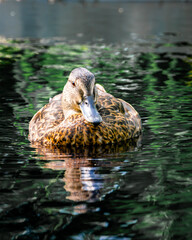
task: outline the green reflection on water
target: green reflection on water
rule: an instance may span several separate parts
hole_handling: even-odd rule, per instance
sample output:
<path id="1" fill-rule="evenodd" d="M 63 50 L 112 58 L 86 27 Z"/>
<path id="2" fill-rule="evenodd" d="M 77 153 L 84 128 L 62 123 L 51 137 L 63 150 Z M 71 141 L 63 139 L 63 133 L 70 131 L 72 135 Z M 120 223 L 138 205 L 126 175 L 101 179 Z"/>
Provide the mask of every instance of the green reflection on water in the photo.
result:
<path id="1" fill-rule="evenodd" d="M 83 65 L 88 67 L 90 60 L 85 56 L 88 55 L 88 47 L 84 46 L 75 45 L 70 47 L 69 45 L 60 45 L 56 46 L 52 46 L 39 50 L 35 49 L 34 51 L 28 49 L 24 50 L 24 52 L 21 58 L 18 62 L 18 72 L 16 76 L 19 81 L 18 85 L 18 89 L 25 99 L 31 104 L 29 109 L 32 110 L 41 108 L 44 104 L 48 102 L 49 98 L 62 91 L 63 87 L 66 82 L 66 76 L 64 76 L 65 71 L 68 75 L 73 68 L 78 67 Z M 34 103 L 36 104 L 34 107 Z"/>
<path id="2" fill-rule="evenodd" d="M 191 94 L 192 90 L 190 87 L 186 87 L 183 83 L 183 78 L 178 81 L 174 77 L 173 73 L 176 69 L 177 72 L 177 61 L 178 60 L 174 59 L 169 62 L 167 61 L 167 65 L 165 69 L 161 69 L 158 64 L 159 59 L 157 54 L 147 54 L 141 57 L 142 61 L 144 61 L 146 65 L 145 70 L 150 72 L 145 75 L 143 79 L 146 85 L 144 99 L 142 102 L 143 107 L 145 107 L 149 113 L 148 123 L 150 126 L 152 131 L 156 134 L 162 133 L 162 131 L 168 131 L 172 134 L 178 133 L 178 124 L 182 124 L 183 122 L 187 122 L 188 118 L 188 114 L 190 114 L 188 107 L 191 102 L 192 98 Z M 161 86 L 157 83 L 161 81 Z M 186 129 L 186 125 L 184 128 Z"/>
<path id="3" fill-rule="evenodd" d="M 153 200 L 155 205 L 159 205 L 168 209 L 164 212 L 166 217 L 170 221 L 167 238 L 181 237 L 185 231 L 188 235 L 186 239 L 189 237 L 191 231 L 188 231 L 186 222 L 190 223 L 192 219 L 189 208 L 186 212 L 183 207 L 191 204 L 192 185 L 191 164 L 191 154 L 192 150 L 191 143 L 192 138 L 191 125 L 192 109 L 191 111 L 192 97 L 191 78 L 190 74 L 191 70 L 191 65 L 188 61 L 177 58 L 166 55 L 162 56 L 154 53 L 140 55 L 139 64 L 145 70 L 145 74 L 143 80 L 146 87 L 144 93 L 144 99 L 141 103 L 144 108 L 147 109 L 148 116 L 146 125 L 155 135 L 149 151 L 154 154 L 151 160 L 146 163 L 145 167 L 147 170 L 150 166 L 156 166 L 155 170 L 158 182 L 150 188 L 144 199 Z M 160 215 L 157 215 L 159 220 Z"/>
<path id="4" fill-rule="evenodd" d="M 83 65 L 95 73 L 97 81 L 105 86 L 109 92 L 128 101 L 132 104 L 143 108 L 140 113 L 144 123 L 144 149 L 134 155 L 139 164 L 132 170 L 145 172 L 152 171 L 157 180 L 153 183 L 132 201 L 130 198 L 111 200 L 110 218 L 111 222 L 119 219 L 117 226 L 101 229 L 102 234 L 111 235 L 128 234 L 132 231 L 126 228 L 133 224 L 133 230 L 145 231 L 149 237 L 153 236 L 157 238 L 171 239 L 171 236 L 181 235 L 189 230 L 189 226 L 192 220 L 190 210 L 192 189 L 191 158 L 192 149 L 191 144 L 192 135 L 191 131 L 192 103 L 191 73 L 192 66 L 190 57 L 180 58 L 173 55 L 161 54 L 152 52 L 129 55 L 126 49 L 119 47 L 93 46 L 60 44 L 55 46 L 28 47 L 27 48 L 0 46 L 0 66 L 14 64 L 14 76 L 17 80 L 15 88 L 17 92 L 22 98 L 22 102 L 10 102 L 14 112 L 14 123 L 21 136 L 27 136 L 28 122 L 35 112 L 47 103 L 50 97 L 61 92 L 69 73 L 72 69 Z M 42 198 L 54 199 L 65 198 L 67 194 L 63 189 L 63 183 L 57 183 L 64 171 L 59 171 L 56 175 L 55 180 L 48 180 L 40 187 L 46 191 Z M 58 209 L 53 207 L 45 207 L 44 211 L 50 214 L 58 214 Z M 20 147 L 29 143 L 21 138 L 16 141 Z M 20 155 L 28 154 L 27 150 L 22 148 L 18 149 Z M 121 189 L 122 179 L 113 177 L 117 182 Z M 59 186 L 62 190 L 55 195 L 55 186 Z M 36 189 L 36 185 L 40 186 L 40 180 L 30 188 Z M 141 217 L 140 223 L 133 220 Z M 57 215 L 58 222 L 60 223 L 61 217 Z M 130 154 L 126 157 L 130 160 Z M 156 229 L 151 230 L 154 225 Z M 108 221 L 107 217 L 103 220 Z M 65 207 L 63 211 L 67 211 Z"/>

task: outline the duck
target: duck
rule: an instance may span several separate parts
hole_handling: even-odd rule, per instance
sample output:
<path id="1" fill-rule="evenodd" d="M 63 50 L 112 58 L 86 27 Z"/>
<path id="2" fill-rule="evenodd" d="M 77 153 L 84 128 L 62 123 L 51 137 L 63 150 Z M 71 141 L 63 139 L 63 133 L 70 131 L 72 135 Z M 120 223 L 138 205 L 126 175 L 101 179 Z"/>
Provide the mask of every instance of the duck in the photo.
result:
<path id="1" fill-rule="evenodd" d="M 72 70 L 64 87 L 62 93 L 55 96 L 33 116 L 29 124 L 29 132 L 28 139 L 33 144 L 48 146 L 75 146 L 79 147 L 84 146 L 99 146 L 119 143 L 128 141 L 128 140 L 137 138 L 141 135 L 142 129 L 141 117 L 131 104 L 121 99 L 115 97 L 109 93 L 107 93 L 102 85 L 96 83 L 94 74 L 84 67 L 80 67 Z"/>

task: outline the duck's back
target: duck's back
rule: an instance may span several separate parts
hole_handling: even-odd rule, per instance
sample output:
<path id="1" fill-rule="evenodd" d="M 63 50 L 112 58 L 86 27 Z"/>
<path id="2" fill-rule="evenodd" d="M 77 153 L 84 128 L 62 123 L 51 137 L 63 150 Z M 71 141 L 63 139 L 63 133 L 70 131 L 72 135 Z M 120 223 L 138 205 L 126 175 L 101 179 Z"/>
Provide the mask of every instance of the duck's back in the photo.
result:
<path id="1" fill-rule="evenodd" d="M 76 146 L 85 145 L 108 144 L 122 141 L 139 136 L 141 129 L 141 120 L 138 113 L 136 111 L 131 105 L 124 101 L 116 98 L 102 90 L 98 88 L 97 109 L 103 120 L 99 125 L 95 125 L 86 121 L 81 113 L 72 115 L 66 119 L 65 118 L 62 109 L 61 100 L 62 94 L 56 96 L 46 105 L 35 114 L 30 123 L 29 130 L 29 139 L 32 143 L 37 142 L 46 145 L 78 145 Z"/>

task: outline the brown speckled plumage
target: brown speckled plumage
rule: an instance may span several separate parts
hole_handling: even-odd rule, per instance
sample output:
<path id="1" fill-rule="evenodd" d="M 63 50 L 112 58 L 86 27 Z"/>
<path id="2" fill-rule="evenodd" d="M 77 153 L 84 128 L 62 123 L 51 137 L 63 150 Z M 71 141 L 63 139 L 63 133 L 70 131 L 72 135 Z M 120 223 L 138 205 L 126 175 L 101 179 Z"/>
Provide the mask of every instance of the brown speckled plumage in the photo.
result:
<path id="1" fill-rule="evenodd" d="M 33 143 L 37 143 L 45 145 L 61 145 L 65 146 L 100 145 L 104 144 L 117 143 L 121 141 L 125 141 L 139 136 L 141 132 L 141 120 L 139 115 L 133 107 L 125 101 L 116 98 L 110 94 L 106 93 L 104 89 L 100 85 L 88 84 L 87 85 L 86 76 L 81 77 L 81 83 L 86 82 L 84 86 L 89 90 L 81 90 L 84 88 L 76 85 L 72 81 L 71 88 L 72 90 L 72 84 L 80 91 L 87 92 L 92 91 L 89 85 L 95 87 L 97 101 L 96 104 L 96 108 L 99 114 L 102 118 L 102 121 L 97 124 L 87 121 L 82 113 L 79 109 L 72 112 L 69 112 L 79 106 L 78 105 L 69 111 L 69 107 L 66 108 L 68 112 L 64 111 L 65 105 L 63 94 L 65 94 L 65 90 L 63 93 L 56 96 L 46 105 L 36 113 L 30 122 L 29 129 L 29 140 Z M 68 82 L 71 82 L 71 79 L 70 76 Z M 74 79 L 78 79 L 76 75 Z M 64 116 L 67 115 L 67 118 Z"/>

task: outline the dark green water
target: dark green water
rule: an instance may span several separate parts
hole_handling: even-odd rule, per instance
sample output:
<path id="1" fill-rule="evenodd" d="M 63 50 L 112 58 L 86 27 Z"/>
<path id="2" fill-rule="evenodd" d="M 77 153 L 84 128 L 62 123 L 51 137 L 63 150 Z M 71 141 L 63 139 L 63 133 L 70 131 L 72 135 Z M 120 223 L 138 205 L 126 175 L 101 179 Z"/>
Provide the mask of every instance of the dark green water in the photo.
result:
<path id="1" fill-rule="evenodd" d="M 179 42 L 174 39 L 174 35 L 168 34 L 158 41 L 133 41 L 120 45 L 105 45 L 99 42 L 91 45 L 73 45 L 54 40 L 44 41 L 12 41 L 4 39 L 4 43 L 0 44 L 0 133 L 0 176 L 1 180 L 0 189 L 0 239 L 75 239 L 123 240 L 158 239 L 191 239 L 192 235 L 192 130 L 192 44 L 188 42 Z M 141 142 L 135 147 L 127 148 L 123 146 L 120 152 L 110 149 L 90 149 L 88 154 L 81 155 L 68 152 L 66 154 L 52 153 L 45 149 L 33 149 L 27 139 L 28 131 L 28 123 L 35 112 L 48 102 L 49 98 L 61 92 L 70 70 L 79 66 L 86 67 L 95 74 L 97 82 L 103 85 L 108 92 L 129 102 L 137 109 L 141 116 L 143 124 L 143 134 Z"/>

